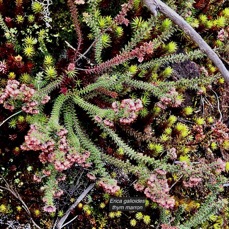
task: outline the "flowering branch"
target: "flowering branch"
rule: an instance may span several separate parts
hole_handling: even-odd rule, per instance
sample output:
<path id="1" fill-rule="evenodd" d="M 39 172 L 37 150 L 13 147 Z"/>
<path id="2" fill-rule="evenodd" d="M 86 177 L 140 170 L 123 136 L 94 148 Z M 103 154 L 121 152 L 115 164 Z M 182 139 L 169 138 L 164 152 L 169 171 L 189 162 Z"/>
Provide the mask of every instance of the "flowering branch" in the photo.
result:
<path id="1" fill-rule="evenodd" d="M 78 39 L 78 43 L 76 53 L 77 54 L 79 53 L 82 43 L 83 39 L 82 37 L 82 33 L 80 28 L 80 24 L 78 20 L 78 12 L 76 7 L 73 1 L 74 0 L 68 0 L 67 2 L 70 10 L 73 22 L 75 29 Z"/>
<path id="2" fill-rule="evenodd" d="M 94 68 L 88 69 L 87 68 L 86 73 L 100 73 L 105 70 L 112 67 L 116 66 L 125 62 L 126 61 L 134 58 L 137 57 L 139 62 L 141 62 L 144 60 L 144 56 L 147 54 L 152 54 L 153 52 L 153 44 L 150 40 L 150 42 L 146 42 L 142 45 L 139 47 L 138 47 L 131 51 L 122 53 L 123 54 L 118 55 L 111 59 L 107 61 L 102 63 L 99 65 L 94 67 Z"/>

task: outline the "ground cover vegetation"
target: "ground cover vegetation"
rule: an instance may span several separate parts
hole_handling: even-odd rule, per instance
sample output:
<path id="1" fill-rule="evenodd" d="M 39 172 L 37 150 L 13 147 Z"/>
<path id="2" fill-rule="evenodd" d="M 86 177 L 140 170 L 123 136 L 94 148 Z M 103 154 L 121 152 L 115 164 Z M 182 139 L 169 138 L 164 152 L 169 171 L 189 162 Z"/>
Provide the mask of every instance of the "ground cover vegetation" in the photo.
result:
<path id="1" fill-rule="evenodd" d="M 175 229 L 202 228 L 228 228 L 229 222 L 228 188 L 229 158 L 229 86 L 219 71 L 207 56 L 178 26 L 155 8 L 154 14 L 139 0 L 16 0 L 12 1 L 0 0 L 0 205 L 0 227 L 15 228 L 148 228 Z M 165 3 L 185 19 L 211 47 L 228 69 L 229 62 L 229 8 L 227 1 L 201 0 L 166 0 Z M 114 197 L 146 197 L 146 212 L 108 212 L 109 198 Z"/>

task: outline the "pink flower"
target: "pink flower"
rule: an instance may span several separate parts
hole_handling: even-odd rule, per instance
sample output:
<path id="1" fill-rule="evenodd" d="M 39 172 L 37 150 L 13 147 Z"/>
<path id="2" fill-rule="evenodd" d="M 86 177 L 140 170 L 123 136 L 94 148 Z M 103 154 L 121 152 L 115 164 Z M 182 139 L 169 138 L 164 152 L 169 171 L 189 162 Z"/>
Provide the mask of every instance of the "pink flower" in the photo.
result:
<path id="1" fill-rule="evenodd" d="M 154 171 L 160 175 L 166 175 L 166 171 L 159 169 L 157 169 Z"/>
<path id="2" fill-rule="evenodd" d="M 171 209 L 172 208 L 175 206 L 175 199 L 171 198 L 169 198 L 166 202 L 167 206 L 166 207 Z"/>
<path id="3" fill-rule="evenodd" d="M 60 177 L 57 178 L 58 181 L 64 181 L 66 179 L 66 175 L 65 174 L 61 174 Z"/>
<path id="4" fill-rule="evenodd" d="M 7 66 L 5 62 L 6 61 L 0 61 L 0 73 L 6 74 L 8 70 L 7 67 Z"/>
<path id="5" fill-rule="evenodd" d="M 174 147 L 170 149 L 168 154 L 170 159 L 172 160 L 176 160 L 177 158 L 176 149 Z"/>
<path id="6" fill-rule="evenodd" d="M 62 194 L 63 196 L 64 191 L 63 193 L 63 190 L 57 190 L 59 191 L 55 191 L 54 196 L 55 198 L 59 198 Z"/>
<path id="7" fill-rule="evenodd" d="M 44 104 L 45 104 L 50 100 L 50 96 L 47 96 L 47 95 L 42 99 L 41 103 Z"/>
<path id="8" fill-rule="evenodd" d="M 87 177 L 91 180 L 93 181 L 96 180 L 96 176 L 94 174 L 88 173 L 87 172 Z"/>
<path id="9" fill-rule="evenodd" d="M 9 17 L 5 17 L 5 22 L 10 23 L 12 20 L 13 19 Z"/>
<path id="10" fill-rule="evenodd" d="M 56 211 L 56 207 L 55 206 L 47 205 L 49 206 L 44 206 L 43 210 L 46 212 L 51 213 L 55 212 Z"/>
<path id="11" fill-rule="evenodd" d="M 145 187 L 145 186 L 138 183 L 135 183 L 134 186 L 135 190 L 139 191 L 143 191 Z"/>
<path id="12" fill-rule="evenodd" d="M 79 5 L 80 4 L 85 4 L 85 1 L 83 0 L 75 0 L 75 4 Z"/>
<path id="13" fill-rule="evenodd" d="M 74 71 L 75 69 L 75 64 L 73 63 L 69 63 L 68 67 L 67 68 L 68 71 Z"/>
<path id="14" fill-rule="evenodd" d="M 129 20 L 124 17 L 126 16 L 128 11 L 132 8 L 133 4 L 133 1 L 128 1 L 130 2 L 121 5 L 121 10 L 117 16 L 114 18 L 116 19 L 114 19 L 117 24 L 125 24 L 127 27 L 129 23 Z"/>
<path id="15" fill-rule="evenodd" d="M 144 58 L 143 56 L 139 56 L 138 58 L 138 62 L 142 63 L 141 62 L 145 59 Z"/>
<path id="16" fill-rule="evenodd" d="M 102 120 L 102 118 L 97 115 L 94 117 L 95 121 L 96 121 L 100 123 Z"/>
<path id="17" fill-rule="evenodd" d="M 223 41 L 227 39 L 228 37 L 228 33 L 223 29 L 221 29 L 218 33 L 218 34 L 217 38 L 221 41 Z"/>
<path id="18" fill-rule="evenodd" d="M 220 174 L 221 172 L 225 172 L 226 165 L 226 161 L 225 163 L 221 158 L 218 158 L 217 161 L 216 169 L 216 173 Z"/>
<path id="19" fill-rule="evenodd" d="M 41 178 L 36 175 L 34 175 L 33 178 L 33 180 L 39 183 L 40 181 L 41 183 Z"/>
<path id="20" fill-rule="evenodd" d="M 196 186 L 203 180 L 200 178 L 194 177 L 190 177 L 188 181 L 186 182 L 187 181 L 183 181 L 183 183 L 184 187 L 189 188 L 191 188 Z"/>
<path id="21" fill-rule="evenodd" d="M 105 125 L 112 127 L 114 126 L 114 123 L 111 121 L 106 119 L 106 120 L 103 121 Z"/>
<path id="22" fill-rule="evenodd" d="M 44 170 L 42 171 L 44 175 L 49 176 L 51 175 L 51 171 L 49 170 Z"/>
<path id="23" fill-rule="evenodd" d="M 141 110 L 143 107 L 142 101 L 139 99 L 138 98 L 135 102 L 135 106 L 137 111 Z"/>
<path id="24" fill-rule="evenodd" d="M 120 190 L 120 188 L 121 187 L 117 186 L 117 182 L 116 180 L 112 180 L 106 181 L 108 180 L 104 181 L 106 180 L 100 180 L 98 183 L 99 187 L 103 188 L 103 190 L 109 194 L 113 194 L 112 195 L 116 193 L 116 192 Z M 112 181 L 112 185 L 111 183 Z"/>

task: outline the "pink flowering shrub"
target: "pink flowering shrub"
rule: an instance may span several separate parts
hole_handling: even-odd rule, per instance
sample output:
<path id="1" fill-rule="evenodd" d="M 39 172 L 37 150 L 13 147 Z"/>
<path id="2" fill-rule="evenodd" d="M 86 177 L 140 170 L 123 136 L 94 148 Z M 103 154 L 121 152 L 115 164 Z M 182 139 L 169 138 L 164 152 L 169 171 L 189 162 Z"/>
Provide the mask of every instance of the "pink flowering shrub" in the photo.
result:
<path id="1" fill-rule="evenodd" d="M 177 175 L 182 177 L 182 186 L 187 189 L 191 188 L 198 189 L 198 190 L 206 184 L 211 185 L 213 185 L 219 182 L 219 177 L 217 176 L 224 172 L 225 172 L 226 166 L 226 162 L 219 158 L 214 163 L 213 161 L 211 165 L 207 164 L 206 163 L 206 159 L 202 158 L 201 157 L 197 163 L 189 164 L 185 163 L 187 162 L 183 162 L 179 163 L 181 167 L 179 168 L 181 168 L 178 174 Z M 224 180 L 221 176 L 220 180 L 221 178 L 225 183 L 225 177 Z"/>
<path id="2" fill-rule="evenodd" d="M 47 163 L 51 163 L 57 171 L 61 172 L 70 168 L 73 164 L 77 164 L 83 167 L 87 167 L 91 165 L 86 162 L 90 155 L 90 152 L 86 151 L 82 154 L 78 152 L 72 147 L 69 144 L 67 140 L 67 129 L 59 127 L 61 128 L 56 134 L 55 140 L 51 137 L 52 133 L 48 133 L 45 129 L 35 125 L 31 125 L 28 133 L 25 137 L 25 143 L 21 147 L 22 150 L 27 151 L 40 151 L 39 159 L 43 164 Z"/>
<path id="3" fill-rule="evenodd" d="M 19 85 L 21 84 L 16 80 L 8 80 L 5 89 L 3 89 L 0 93 L 0 104 L 3 104 L 3 107 L 8 110 L 13 111 L 15 108 L 16 102 L 21 102 L 23 103 L 22 108 L 23 111 L 30 114 L 38 114 L 39 112 L 38 106 L 40 102 L 42 104 L 46 104 L 50 99 L 50 97 L 46 95 L 39 101 L 38 100 L 37 98 L 34 98 L 35 93 L 36 93 L 35 89 L 24 84 Z"/>
<path id="4" fill-rule="evenodd" d="M 167 209 L 173 209 L 175 204 L 175 199 L 169 195 L 169 192 L 170 190 L 166 176 L 166 171 L 158 169 L 153 172 L 147 180 L 145 186 L 135 182 L 134 187 L 137 191 L 144 191 L 145 196 L 150 199 L 154 202 L 158 204 L 160 206 Z"/>
<path id="5" fill-rule="evenodd" d="M 49 212 L 55 212 L 56 208 L 53 201 L 53 198 L 58 198 L 64 194 L 63 190 L 59 189 L 58 182 L 65 180 L 65 174 L 61 175 L 62 172 L 70 168 L 74 165 L 80 166 L 84 168 L 88 168 L 91 164 L 87 162 L 90 155 L 90 151 L 78 152 L 68 143 L 67 136 L 68 131 L 64 128 L 60 127 L 56 130 L 50 129 L 46 127 L 41 127 L 38 125 L 31 125 L 30 129 L 25 137 L 25 142 L 20 146 L 23 151 L 39 151 L 39 158 L 40 162 L 46 166 L 46 169 L 43 169 L 40 175 L 34 175 L 33 178 L 35 182 L 41 182 L 42 178 L 46 178 L 48 183 L 43 188 L 45 194 L 43 200 L 45 204 L 44 211 Z M 52 183 L 52 188 L 48 187 L 50 182 Z M 60 173 L 57 177 L 55 176 Z"/>

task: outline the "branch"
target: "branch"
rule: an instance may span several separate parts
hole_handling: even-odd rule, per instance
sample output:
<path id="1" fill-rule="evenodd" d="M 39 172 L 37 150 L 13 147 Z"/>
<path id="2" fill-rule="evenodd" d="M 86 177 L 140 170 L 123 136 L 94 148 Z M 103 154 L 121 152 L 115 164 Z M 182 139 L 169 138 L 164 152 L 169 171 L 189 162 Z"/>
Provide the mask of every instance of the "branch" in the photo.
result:
<path id="1" fill-rule="evenodd" d="M 188 35 L 189 35 L 192 40 L 196 42 L 201 50 L 207 54 L 208 58 L 212 60 L 212 61 L 218 68 L 227 83 L 229 84 L 229 73 L 225 66 L 218 56 L 217 55 L 212 49 L 202 38 L 184 19 L 168 6 L 166 4 L 159 0 L 144 0 L 144 2 L 148 9 L 155 15 L 156 15 L 155 10 L 157 9 L 159 10 L 169 18 L 176 24 Z"/>
<path id="2" fill-rule="evenodd" d="M 35 227 L 39 229 L 41 229 L 41 227 L 37 225 L 35 221 L 33 220 L 32 215 L 28 207 L 21 197 L 19 193 L 18 194 L 17 190 L 13 189 L 13 187 L 10 187 L 10 186 L 6 180 L 2 177 L 0 177 L 0 179 L 2 179 L 5 183 L 5 188 L 4 186 L 0 186 L 0 189 L 3 189 L 8 191 L 16 198 L 22 203 L 24 209 L 30 218 L 30 219 Z"/>
<path id="3" fill-rule="evenodd" d="M 0 123 L 0 127 L 6 122 L 13 117 L 22 112 L 22 110 L 19 111 L 13 114 L 6 119 Z"/>
<path id="4" fill-rule="evenodd" d="M 76 34 L 78 39 L 78 43 L 77 48 L 75 54 L 77 55 L 79 52 L 80 51 L 83 40 L 82 34 L 79 21 L 78 18 L 78 11 L 76 5 L 75 5 L 73 0 L 68 0 L 67 3 L 69 7 L 71 15 L 75 29 Z"/>
<path id="5" fill-rule="evenodd" d="M 57 229 L 60 229 L 67 225 L 69 223 L 73 221 L 71 220 L 67 223 L 64 224 L 65 221 L 68 217 L 70 213 L 83 199 L 93 188 L 95 185 L 95 183 L 93 183 L 89 185 L 84 191 L 77 199 L 74 203 L 66 212 L 64 215 L 59 221 L 56 226 Z M 75 216 L 74 219 L 76 218 Z"/>

